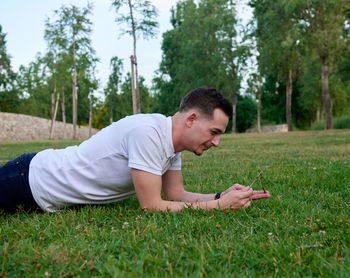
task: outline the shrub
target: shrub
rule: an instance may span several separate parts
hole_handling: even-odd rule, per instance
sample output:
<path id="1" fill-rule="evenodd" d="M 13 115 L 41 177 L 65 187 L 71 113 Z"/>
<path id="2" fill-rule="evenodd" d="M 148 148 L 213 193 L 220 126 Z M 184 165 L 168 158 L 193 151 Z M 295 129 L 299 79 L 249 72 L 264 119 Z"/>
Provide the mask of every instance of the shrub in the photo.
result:
<path id="1" fill-rule="evenodd" d="M 337 117 L 339 118 L 334 118 L 333 123 L 333 128 L 336 129 L 350 129 L 350 115 L 346 115 L 348 116 Z M 312 130 L 320 130 L 324 129 L 324 121 L 317 121 L 319 122 L 315 122 L 312 128 Z"/>

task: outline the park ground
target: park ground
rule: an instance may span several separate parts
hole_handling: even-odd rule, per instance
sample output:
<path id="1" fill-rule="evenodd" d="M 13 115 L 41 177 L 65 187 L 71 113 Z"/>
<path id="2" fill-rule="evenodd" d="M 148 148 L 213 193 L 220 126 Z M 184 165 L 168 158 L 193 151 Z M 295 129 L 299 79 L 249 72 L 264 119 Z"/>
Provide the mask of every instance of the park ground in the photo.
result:
<path id="1" fill-rule="evenodd" d="M 350 277 L 350 130 L 333 130 L 283 133 L 223 135 L 220 148 L 212 148 L 200 157 L 183 152 L 183 176 L 187 190 L 211 193 L 223 190 L 234 183 L 249 185 L 261 169 L 265 169 L 263 174 L 265 187 L 271 192 L 271 199 L 254 201 L 249 208 L 236 211 L 198 211 L 190 209 L 177 213 L 145 212 L 140 209 L 136 197 L 110 205 L 74 207 L 58 213 L 28 212 L 20 211 L 14 214 L 0 213 L 0 277 L 169 277 Z M 0 142 L 0 165 L 22 153 L 36 151 L 47 148 L 60 148 L 80 142 L 74 141 L 39 141 L 35 142 Z M 256 182 L 253 189 L 260 190 L 260 183 Z"/>

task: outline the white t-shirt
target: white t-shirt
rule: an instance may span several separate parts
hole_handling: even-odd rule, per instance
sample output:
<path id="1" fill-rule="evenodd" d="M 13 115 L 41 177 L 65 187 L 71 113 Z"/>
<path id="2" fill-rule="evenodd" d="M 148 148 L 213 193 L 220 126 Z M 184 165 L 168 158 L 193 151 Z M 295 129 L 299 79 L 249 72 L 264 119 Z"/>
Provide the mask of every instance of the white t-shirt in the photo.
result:
<path id="1" fill-rule="evenodd" d="M 135 193 L 131 175 L 131 167 L 158 175 L 162 175 L 168 170 L 181 170 L 181 153 L 175 153 L 172 140 L 172 124 L 171 117 L 166 117 L 160 114 L 137 114 L 120 120 L 103 129 L 89 139 L 83 142 L 78 146 L 71 146 L 60 150 L 49 149 L 39 152 L 31 161 L 29 171 L 29 182 L 34 199 L 43 210 L 52 212 L 73 204 L 97 204 L 113 202 L 129 197 Z"/>

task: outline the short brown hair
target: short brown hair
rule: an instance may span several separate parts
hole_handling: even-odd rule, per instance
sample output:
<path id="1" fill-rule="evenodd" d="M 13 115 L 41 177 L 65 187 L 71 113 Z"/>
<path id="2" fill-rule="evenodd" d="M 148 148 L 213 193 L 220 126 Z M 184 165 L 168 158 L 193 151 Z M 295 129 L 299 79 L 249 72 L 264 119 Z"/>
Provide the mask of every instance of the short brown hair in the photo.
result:
<path id="1" fill-rule="evenodd" d="M 191 91 L 184 96 L 181 102 L 179 110 L 181 112 L 183 112 L 193 108 L 199 109 L 202 114 L 210 118 L 212 118 L 214 110 L 218 108 L 222 110 L 229 118 L 232 117 L 232 107 L 228 100 L 217 90 L 215 88 L 205 87 L 201 87 Z"/>

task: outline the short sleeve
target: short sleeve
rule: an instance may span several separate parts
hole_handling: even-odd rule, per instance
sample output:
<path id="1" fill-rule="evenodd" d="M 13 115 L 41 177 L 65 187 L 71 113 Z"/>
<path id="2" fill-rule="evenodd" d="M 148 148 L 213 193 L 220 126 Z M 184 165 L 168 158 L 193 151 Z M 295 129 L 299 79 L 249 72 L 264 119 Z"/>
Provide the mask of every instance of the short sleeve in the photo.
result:
<path id="1" fill-rule="evenodd" d="M 138 127 L 132 130 L 128 135 L 126 139 L 127 148 L 128 152 L 129 159 L 128 163 L 128 167 L 137 169 L 152 173 L 158 175 L 162 175 L 163 148 L 160 137 L 160 136 L 155 128 L 148 126 L 144 126 L 142 127 Z"/>
<path id="2" fill-rule="evenodd" d="M 171 168 L 170 166 L 169 170 L 181 170 L 181 152 L 177 153 L 176 154 L 172 159 L 171 164 Z"/>

